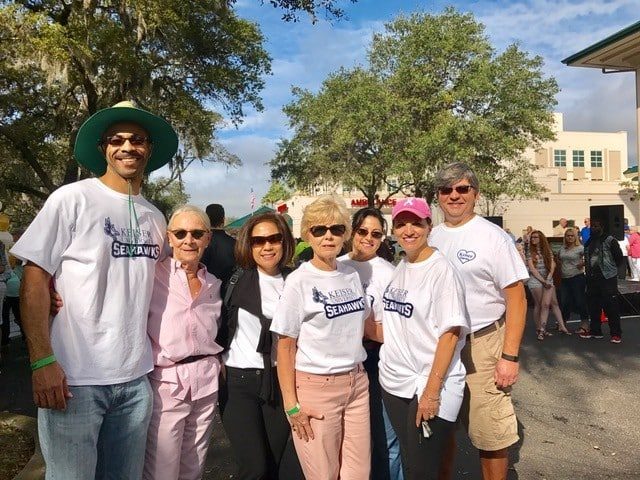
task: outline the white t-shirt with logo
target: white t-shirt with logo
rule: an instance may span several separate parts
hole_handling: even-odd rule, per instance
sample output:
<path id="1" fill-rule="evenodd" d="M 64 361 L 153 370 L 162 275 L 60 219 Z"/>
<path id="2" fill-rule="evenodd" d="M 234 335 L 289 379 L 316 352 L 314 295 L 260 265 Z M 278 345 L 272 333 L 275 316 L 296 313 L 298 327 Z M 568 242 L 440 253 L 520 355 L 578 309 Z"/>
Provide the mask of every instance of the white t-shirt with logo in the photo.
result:
<path id="1" fill-rule="evenodd" d="M 363 346 L 364 322 L 371 311 L 359 277 L 355 270 L 339 262 L 335 271 L 324 271 L 317 268 L 310 262 L 305 262 L 287 277 L 283 293 L 275 311 L 271 327 L 272 332 L 297 339 L 297 350 L 295 364 L 297 370 L 315 374 L 334 374 L 349 371 L 365 360 L 366 354 Z"/>
<path id="2" fill-rule="evenodd" d="M 63 299 L 63 307 L 51 322 L 50 333 L 53 352 L 66 374 L 69 385 L 107 385 L 129 382 L 153 370 L 151 346 L 147 334 L 147 320 L 154 279 L 155 266 L 163 248 L 166 223 L 159 210 L 139 195 L 132 196 L 138 221 L 129 212 L 128 195 L 115 192 L 95 177 L 61 187 L 51 195 L 29 227 L 12 249 L 14 256 L 38 265 L 54 277 L 56 289 Z"/>
<path id="3" fill-rule="evenodd" d="M 477 331 L 497 320 L 504 314 L 507 305 L 502 290 L 515 282 L 529 278 L 528 272 L 511 238 L 498 226 L 477 215 L 460 227 L 448 227 L 443 223 L 435 227 L 429 236 L 429 245 L 441 251 L 459 272 L 464 287 L 467 310 L 470 317 L 472 331 Z"/>
<path id="4" fill-rule="evenodd" d="M 367 261 L 357 261 L 350 258 L 349 254 L 337 258 L 338 261 L 355 269 L 358 273 L 364 290 L 368 297 L 370 305 L 374 313 L 374 319 L 379 322 L 382 321 L 382 316 L 383 310 L 382 299 L 383 293 L 390 281 L 394 271 L 394 266 L 386 260 L 377 256 Z"/>
<path id="5" fill-rule="evenodd" d="M 256 352 L 262 328 L 259 318 L 241 308 L 238 311 L 238 324 L 234 336 L 231 340 L 229 348 L 223 355 L 223 363 L 228 366 L 236 368 L 251 368 L 260 369 L 264 368 L 263 354 Z M 267 318 L 272 319 L 284 287 L 284 280 L 281 274 L 270 276 L 258 270 L 262 313 Z M 275 337 L 272 343 L 272 353 L 271 357 L 272 365 L 275 365 L 277 341 Z"/>
<path id="6" fill-rule="evenodd" d="M 466 372 L 460 358 L 460 353 L 465 342 L 465 336 L 470 331 L 464 303 L 464 293 L 458 273 L 440 252 L 434 251 L 429 258 L 421 262 L 411 263 L 404 260 L 399 263 L 383 296 L 384 310 L 383 320 L 384 340 L 380 352 L 379 375 L 381 387 L 390 394 L 404 398 L 420 397 L 424 391 L 433 363 L 438 342 L 442 334 L 455 327 L 460 327 L 460 339 L 456 345 L 453 357 L 444 379 L 438 416 L 452 422 L 456 420 L 463 398 Z"/>

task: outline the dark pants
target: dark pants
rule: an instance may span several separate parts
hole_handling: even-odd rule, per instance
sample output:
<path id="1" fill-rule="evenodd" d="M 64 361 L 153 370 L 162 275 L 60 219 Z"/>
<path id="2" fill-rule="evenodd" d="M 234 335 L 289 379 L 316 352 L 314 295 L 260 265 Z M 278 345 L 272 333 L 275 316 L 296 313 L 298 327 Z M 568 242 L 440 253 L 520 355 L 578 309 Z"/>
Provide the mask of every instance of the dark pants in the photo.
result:
<path id="1" fill-rule="evenodd" d="M 221 379 L 219 394 L 219 405 L 223 424 L 235 455 L 239 470 L 238 478 L 242 480 L 268 480 L 289 479 L 296 480 L 304 478 L 290 435 L 291 429 L 284 412 L 279 385 L 275 381 L 275 405 L 269 405 L 259 397 L 264 369 L 240 369 L 226 366 L 226 381 Z M 272 374 L 276 375 L 274 367 Z"/>
<path id="2" fill-rule="evenodd" d="M 442 461 L 445 456 L 445 452 L 455 432 L 455 422 L 450 422 L 437 417 L 428 422 L 433 434 L 428 438 L 423 438 L 421 428 L 416 427 L 415 421 L 417 410 L 418 401 L 417 397 L 410 399 L 394 396 L 383 390 L 382 393 L 384 404 L 394 429 L 399 439 L 404 475 L 405 480 L 437 480 Z"/>
<path id="3" fill-rule="evenodd" d="M 601 311 L 603 309 L 607 317 L 611 336 L 621 336 L 620 314 L 618 301 L 617 278 L 614 277 L 610 279 L 598 278 L 591 278 L 587 279 L 587 287 L 586 292 L 588 301 L 590 318 L 590 331 L 592 335 L 602 335 L 602 331 L 600 319 Z"/>
<path id="4" fill-rule="evenodd" d="M 367 356 L 364 365 L 369 381 L 369 401 L 370 411 L 372 451 L 371 480 L 402 480 L 402 468 L 398 440 L 385 412 L 382 397 L 382 390 L 379 380 L 379 358 L 380 344 L 371 347 L 366 345 Z"/>
<path id="5" fill-rule="evenodd" d="M 13 312 L 16 324 L 20 327 L 23 339 L 25 337 L 21 323 L 19 301 L 19 297 L 5 297 L 3 304 L 2 315 L 1 342 L 3 345 L 9 343 L 10 329 L 10 311 Z"/>
<path id="6" fill-rule="evenodd" d="M 562 315 L 565 320 L 569 320 L 571 312 L 579 313 L 581 320 L 588 320 L 588 315 L 587 302 L 585 293 L 586 283 L 585 274 L 580 274 L 569 278 L 563 278 L 561 284 L 561 304 Z"/>

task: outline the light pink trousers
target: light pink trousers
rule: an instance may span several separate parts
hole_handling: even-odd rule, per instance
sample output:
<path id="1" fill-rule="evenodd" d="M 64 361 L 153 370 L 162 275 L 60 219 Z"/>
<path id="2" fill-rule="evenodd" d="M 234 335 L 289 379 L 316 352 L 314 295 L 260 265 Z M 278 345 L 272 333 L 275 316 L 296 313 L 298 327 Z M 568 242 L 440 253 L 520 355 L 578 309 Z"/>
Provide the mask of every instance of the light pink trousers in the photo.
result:
<path id="1" fill-rule="evenodd" d="M 202 477 L 207 452 L 213 427 L 213 420 L 218 394 L 216 393 L 194 401 L 188 395 L 185 400 L 176 399 L 170 394 L 171 384 L 150 379 L 153 392 L 153 411 L 148 432 L 143 479 L 148 480 L 196 480 Z"/>
<path id="2" fill-rule="evenodd" d="M 296 386 L 299 403 L 307 410 L 323 416 L 323 419 L 310 419 L 315 438 L 306 442 L 293 433 L 294 443 L 306 480 L 368 480 L 370 475 L 371 455 L 368 378 L 361 365 L 350 372 L 334 375 L 316 375 L 296 370 Z"/>

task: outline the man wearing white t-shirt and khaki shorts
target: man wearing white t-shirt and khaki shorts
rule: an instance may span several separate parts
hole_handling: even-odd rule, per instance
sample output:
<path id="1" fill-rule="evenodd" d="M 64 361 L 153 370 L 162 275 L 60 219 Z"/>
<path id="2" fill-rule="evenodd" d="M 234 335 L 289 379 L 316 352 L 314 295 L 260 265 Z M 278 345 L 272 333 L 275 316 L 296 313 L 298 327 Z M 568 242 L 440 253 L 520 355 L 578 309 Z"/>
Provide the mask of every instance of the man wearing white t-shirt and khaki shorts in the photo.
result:
<path id="1" fill-rule="evenodd" d="M 429 243 L 440 250 L 459 271 L 465 290 L 465 300 L 472 330 L 461 356 L 467 372 L 467 389 L 460 415 L 467 428 L 472 443 L 479 449 L 483 480 L 506 480 L 508 465 L 508 447 L 518 442 L 517 423 L 510 393 L 512 385 L 517 381 L 519 368 L 518 354 L 526 319 L 526 299 L 523 282 L 529 276 L 511 238 L 501 229 L 473 212 L 479 192 L 479 182 L 473 170 L 465 163 L 454 163 L 445 167 L 436 174 L 435 184 L 438 194 L 438 201 L 446 220 L 432 230 Z M 449 454 L 454 455 L 453 444 Z"/>
<path id="2" fill-rule="evenodd" d="M 141 479 L 152 400 L 147 374 L 153 369 L 151 346 L 147 334 L 147 318 L 153 285 L 155 266 L 164 245 L 165 220 L 160 211 L 139 195 L 144 174 L 161 167 L 171 159 L 177 150 L 178 138 L 172 127 L 163 119 L 136 107 L 130 102 L 122 102 L 113 107 L 101 110 L 88 119 L 78 131 L 74 152 L 77 161 L 98 176 L 61 187 L 50 196 L 28 229 L 12 249 L 12 254 L 26 262 L 21 291 L 21 307 L 31 363 L 34 400 L 38 408 L 39 437 L 46 464 L 46 480 L 86 480 L 95 478 Z M 49 321 L 50 298 L 49 283 L 52 278 L 64 304 L 56 316 Z"/>

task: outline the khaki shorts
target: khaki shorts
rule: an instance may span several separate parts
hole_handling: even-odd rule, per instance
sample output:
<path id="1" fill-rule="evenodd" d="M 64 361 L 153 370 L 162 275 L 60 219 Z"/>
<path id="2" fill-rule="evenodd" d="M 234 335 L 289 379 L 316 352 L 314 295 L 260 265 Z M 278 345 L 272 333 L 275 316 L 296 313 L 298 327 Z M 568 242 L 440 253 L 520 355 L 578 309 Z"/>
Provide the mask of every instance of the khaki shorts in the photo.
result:
<path id="1" fill-rule="evenodd" d="M 464 399 L 460 413 L 460 419 L 467 429 L 472 444 L 480 450 L 495 451 L 509 447 L 518 441 L 517 422 L 509 388 L 504 391 L 497 388 L 494 382 L 494 373 L 496 364 L 502 353 L 504 339 L 505 327 L 503 323 L 498 329 L 479 338 L 468 338 L 461 354 L 467 373 Z"/>

